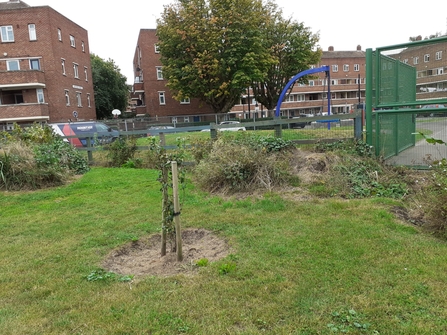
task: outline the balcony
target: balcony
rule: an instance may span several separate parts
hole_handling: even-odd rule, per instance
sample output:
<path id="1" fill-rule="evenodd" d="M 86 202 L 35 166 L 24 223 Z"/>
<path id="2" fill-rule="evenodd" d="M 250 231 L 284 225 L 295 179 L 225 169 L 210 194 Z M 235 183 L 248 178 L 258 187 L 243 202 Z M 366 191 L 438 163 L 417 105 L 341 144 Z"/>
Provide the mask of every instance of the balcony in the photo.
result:
<path id="1" fill-rule="evenodd" d="M 0 122 L 11 122 L 30 121 L 49 120 L 49 110 L 47 104 L 24 104 L 4 105 L 0 105 Z"/>
<path id="2" fill-rule="evenodd" d="M 133 87 L 135 95 L 136 94 L 145 92 L 144 91 L 144 83 L 140 82 L 138 83 L 134 83 Z"/>
<path id="3" fill-rule="evenodd" d="M 43 71 L 31 71 L 0 71 L 0 89 L 4 91 L 7 90 L 27 89 L 36 88 L 45 88 L 45 77 Z"/>

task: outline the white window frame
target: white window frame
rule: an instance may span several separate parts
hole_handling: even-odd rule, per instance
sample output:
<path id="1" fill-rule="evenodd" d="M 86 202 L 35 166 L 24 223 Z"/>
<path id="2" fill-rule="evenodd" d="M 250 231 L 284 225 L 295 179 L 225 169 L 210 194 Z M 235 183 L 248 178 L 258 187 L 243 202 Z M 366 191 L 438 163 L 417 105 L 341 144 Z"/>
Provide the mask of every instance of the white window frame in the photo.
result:
<path id="1" fill-rule="evenodd" d="M 85 45 L 84 41 L 81 41 L 81 48 L 82 52 L 85 52 Z"/>
<path id="2" fill-rule="evenodd" d="M 40 59 L 36 58 L 32 58 L 34 59 L 29 59 L 29 66 L 30 70 L 39 70 L 37 71 L 41 70 L 40 61 Z M 37 68 L 33 68 L 33 65 L 32 64 L 34 63 L 37 62 Z"/>
<path id="3" fill-rule="evenodd" d="M 158 92 L 159 100 L 159 104 L 162 105 L 166 105 L 166 98 L 165 93 L 164 91 L 160 91 Z"/>
<path id="4" fill-rule="evenodd" d="M 0 26 L 1 41 L 4 42 L 14 42 L 14 36 L 13 27 L 12 25 L 9 25 L 5 26 Z"/>
<path id="5" fill-rule="evenodd" d="M 339 65 L 335 64 L 331 66 L 332 70 L 332 72 L 338 72 L 338 66 Z"/>
<path id="6" fill-rule="evenodd" d="M 77 63 L 73 63 L 74 78 L 80 79 L 79 78 L 79 65 Z"/>
<path id="7" fill-rule="evenodd" d="M 83 93 L 76 91 L 76 95 L 77 107 L 82 107 L 82 99 L 81 94 Z"/>
<path id="8" fill-rule="evenodd" d="M 424 57 L 424 62 L 429 62 L 430 60 L 430 54 L 425 54 Z"/>
<path id="9" fill-rule="evenodd" d="M 349 64 L 344 64 L 343 67 L 343 71 L 345 72 L 349 72 Z"/>
<path id="10" fill-rule="evenodd" d="M 314 80 L 309 80 L 308 85 L 311 86 L 315 86 L 315 84 Z"/>
<path id="11" fill-rule="evenodd" d="M 43 89 L 41 88 L 37 88 L 39 89 L 36 89 L 37 102 L 40 104 L 46 103 L 45 102 Z"/>
<path id="12" fill-rule="evenodd" d="M 415 65 L 419 64 L 419 57 L 417 56 L 413 58 L 413 65 Z"/>
<path id="13" fill-rule="evenodd" d="M 190 104 L 190 98 L 185 98 L 181 100 L 180 103 L 181 104 Z"/>
<path id="14" fill-rule="evenodd" d="M 65 60 L 66 59 L 61 59 L 62 73 L 64 75 L 66 75 Z"/>
<path id="15" fill-rule="evenodd" d="M 154 49 L 155 53 L 160 53 L 159 46 L 157 43 L 155 44 L 154 45 Z"/>
<path id="16" fill-rule="evenodd" d="M 88 106 L 90 109 L 91 105 L 91 102 L 90 93 L 87 93 L 87 100 Z"/>
<path id="17" fill-rule="evenodd" d="M 62 32 L 60 28 L 57 29 L 58 39 L 60 41 L 62 41 Z"/>
<path id="18" fill-rule="evenodd" d="M 172 118 L 172 123 L 175 124 L 178 122 L 178 118 L 175 116 L 173 117 Z"/>
<path id="19" fill-rule="evenodd" d="M 189 116 L 185 116 L 184 119 L 184 123 L 189 123 L 190 121 Z"/>
<path id="20" fill-rule="evenodd" d="M 437 60 L 442 60 L 442 51 L 438 51 L 437 53 L 436 51 L 435 58 Z"/>
<path id="21" fill-rule="evenodd" d="M 296 97 L 297 99 L 295 100 L 299 102 L 301 101 L 305 101 L 305 95 L 303 94 L 297 94 Z"/>
<path id="22" fill-rule="evenodd" d="M 66 103 L 66 106 L 70 106 L 70 99 L 69 92 L 68 90 L 64 90 L 64 94 Z"/>
<path id="23" fill-rule="evenodd" d="M 88 82 L 88 69 L 85 65 L 84 69 L 85 81 Z"/>
<path id="24" fill-rule="evenodd" d="M 436 75 L 440 75 L 444 74 L 444 69 L 442 66 L 441 68 L 437 68 L 433 70 L 434 74 Z"/>
<path id="25" fill-rule="evenodd" d="M 354 64 L 354 70 L 355 72 L 359 72 L 360 70 L 360 65 L 358 64 Z"/>
<path id="26" fill-rule="evenodd" d="M 161 66 L 157 66 L 156 69 L 157 76 L 157 80 L 161 80 L 165 79 L 163 77 L 162 67 Z"/>
<path id="27" fill-rule="evenodd" d="M 36 28 L 35 24 L 28 24 L 29 36 L 30 41 L 34 41 L 37 40 Z"/>
<path id="28" fill-rule="evenodd" d="M 331 85 L 336 86 L 334 85 L 338 85 L 338 80 L 336 79 L 331 79 Z"/>
<path id="29" fill-rule="evenodd" d="M 6 61 L 7 67 L 7 71 L 19 71 L 20 69 L 20 63 L 18 59 L 14 59 L 12 60 L 8 60 Z M 17 69 L 11 69 L 11 64 L 17 64 Z"/>
<path id="30" fill-rule="evenodd" d="M 70 46 L 75 48 L 76 46 L 75 37 L 72 35 L 70 35 Z"/>

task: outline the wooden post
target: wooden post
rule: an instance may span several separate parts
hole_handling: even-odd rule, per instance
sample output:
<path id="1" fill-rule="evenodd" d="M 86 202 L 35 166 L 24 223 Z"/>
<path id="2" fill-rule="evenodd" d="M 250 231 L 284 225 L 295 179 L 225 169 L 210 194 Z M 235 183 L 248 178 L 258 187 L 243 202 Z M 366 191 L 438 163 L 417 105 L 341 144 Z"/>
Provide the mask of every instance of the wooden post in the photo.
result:
<path id="1" fill-rule="evenodd" d="M 166 254 L 167 233 L 166 230 L 165 223 L 169 198 L 168 197 L 168 174 L 167 167 L 163 165 L 162 172 L 162 222 L 161 243 L 161 256 L 165 256 Z"/>
<path id="2" fill-rule="evenodd" d="M 179 195 L 178 184 L 178 166 L 176 161 L 171 161 L 172 173 L 173 196 L 174 204 L 174 219 L 176 235 L 176 245 L 177 261 L 183 261 L 182 248 L 182 238 L 181 234 L 180 215 Z"/>

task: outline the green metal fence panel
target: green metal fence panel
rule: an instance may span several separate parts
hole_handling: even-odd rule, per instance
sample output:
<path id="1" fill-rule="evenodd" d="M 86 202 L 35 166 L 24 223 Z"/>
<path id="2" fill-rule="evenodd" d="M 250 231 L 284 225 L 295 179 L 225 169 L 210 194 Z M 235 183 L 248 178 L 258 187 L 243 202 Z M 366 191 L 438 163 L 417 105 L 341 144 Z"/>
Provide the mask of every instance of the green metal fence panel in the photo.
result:
<path id="1" fill-rule="evenodd" d="M 415 115 L 412 113 L 403 113 L 383 112 L 379 111 L 373 114 L 374 126 L 373 137 L 376 156 L 386 159 L 398 154 L 406 149 L 415 145 L 415 136 L 416 128 Z"/>

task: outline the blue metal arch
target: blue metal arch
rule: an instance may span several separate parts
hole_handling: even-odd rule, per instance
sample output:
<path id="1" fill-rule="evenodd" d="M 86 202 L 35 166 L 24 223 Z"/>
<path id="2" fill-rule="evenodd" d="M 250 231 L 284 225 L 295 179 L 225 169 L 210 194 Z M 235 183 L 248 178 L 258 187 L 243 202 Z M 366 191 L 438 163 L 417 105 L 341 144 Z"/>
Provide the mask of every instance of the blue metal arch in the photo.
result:
<path id="1" fill-rule="evenodd" d="M 326 72 L 326 75 L 328 79 L 328 115 L 330 115 L 331 98 L 330 89 L 330 67 L 328 66 L 322 66 L 322 67 L 311 69 L 306 70 L 299 73 L 292 78 L 287 84 L 283 90 L 279 98 L 277 106 L 276 105 L 275 117 L 279 117 L 280 115 L 280 108 L 284 98 L 288 90 L 293 83 L 303 76 L 319 72 Z"/>

